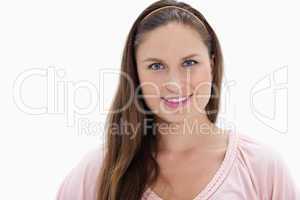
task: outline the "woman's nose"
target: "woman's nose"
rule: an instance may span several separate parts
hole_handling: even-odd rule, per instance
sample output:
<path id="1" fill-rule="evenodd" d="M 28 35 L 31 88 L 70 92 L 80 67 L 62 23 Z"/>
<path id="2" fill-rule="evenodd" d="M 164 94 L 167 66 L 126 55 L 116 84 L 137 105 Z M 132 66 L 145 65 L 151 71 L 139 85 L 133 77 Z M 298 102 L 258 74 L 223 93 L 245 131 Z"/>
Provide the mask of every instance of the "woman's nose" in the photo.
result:
<path id="1" fill-rule="evenodd" d="M 170 73 L 168 78 L 166 82 L 163 84 L 164 86 L 169 92 L 180 95 L 181 93 L 182 95 L 185 91 L 186 83 L 184 80 L 183 74 L 181 74 L 177 72 L 178 73 Z"/>

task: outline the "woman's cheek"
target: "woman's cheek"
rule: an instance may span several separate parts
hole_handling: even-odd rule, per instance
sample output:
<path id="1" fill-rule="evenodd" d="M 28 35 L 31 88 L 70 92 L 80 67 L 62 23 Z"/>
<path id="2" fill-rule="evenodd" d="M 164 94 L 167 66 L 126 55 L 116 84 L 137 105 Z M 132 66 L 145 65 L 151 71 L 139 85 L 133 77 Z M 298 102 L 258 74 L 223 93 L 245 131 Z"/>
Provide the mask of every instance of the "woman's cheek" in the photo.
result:
<path id="1" fill-rule="evenodd" d="M 196 110 L 198 112 L 203 112 L 211 96 L 211 94 L 212 80 L 209 72 L 208 70 L 205 74 L 203 72 L 202 74 L 195 77 L 193 77 L 193 84 L 192 82 L 193 88 L 194 97 L 193 100 L 193 106 Z"/>
<path id="2" fill-rule="evenodd" d="M 160 103 L 160 94 L 159 90 L 157 86 L 153 84 L 149 84 L 142 86 L 143 96 L 143 97 L 147 106 L 154 112 L 155 112 L 159 109 Z"/>

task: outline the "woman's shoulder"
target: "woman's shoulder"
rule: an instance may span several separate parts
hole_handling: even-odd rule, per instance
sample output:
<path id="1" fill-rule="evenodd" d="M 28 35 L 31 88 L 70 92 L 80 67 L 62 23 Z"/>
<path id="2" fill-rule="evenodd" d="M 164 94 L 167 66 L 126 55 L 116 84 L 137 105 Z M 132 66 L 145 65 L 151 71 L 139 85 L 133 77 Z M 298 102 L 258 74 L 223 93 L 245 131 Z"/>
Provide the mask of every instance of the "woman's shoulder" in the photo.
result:
<path id="1" fill-rule="evenodd" d="M 296 185 L 295 181 L 292 176 L 289 168 L 281 152 L 279 151 L 269 144 L 255 137 L 243 132 L 239 132 L 238 135 L 237 158 L 237 162 L 240 166 L 241 170 L 247 169 L 251 182 L 255 185 L 260 187 L 256 188 L 262 192 L 271 191 L 272 199 L 296 199 L 296 194 L 299 199 L 299 186 Z"/>
<path id="2" fill-rule="evenodd" d="M 93 200 L 97 197 L 95 195 L 96 189 L 96 183 L 99 171 L 101 167 L 102 161 L 103 163 L 104 153 L 105 153 L 104 148 L 102 146 L 92 149 L 85 153 L 74 167 L 70 171 L 65 177 L 60 186 L 58 191 L 56 195 L 56 200 L 83 200 L 88 199 Z"/>
<path id="3" fill-rule="evenodd" d="M 239 161 L 241 161 L 245 166 L 260 169 L 266 169 L 270 170 L 280 166 L 284 164 L 284 160 L 281 153 L 276 149 L 268 143 L 264 142 L 260 139 L 250 135 L 248 133 L 242 132 L 238 132 L 238 137 L 237 154 Z"/>
<path id="4" fill-rule="evenodd" d="M 276 159 L 281 159 L 281 153 L 274 148 L 274 147 L 258 138 L 256 138 L 253 136 L 247 133 L 239 131 L 238 134 L 238 152 L 244 157 L 241 159 L 251 159 L 249 161 L 262 163 L 260 162 L 272 162 Z"/>

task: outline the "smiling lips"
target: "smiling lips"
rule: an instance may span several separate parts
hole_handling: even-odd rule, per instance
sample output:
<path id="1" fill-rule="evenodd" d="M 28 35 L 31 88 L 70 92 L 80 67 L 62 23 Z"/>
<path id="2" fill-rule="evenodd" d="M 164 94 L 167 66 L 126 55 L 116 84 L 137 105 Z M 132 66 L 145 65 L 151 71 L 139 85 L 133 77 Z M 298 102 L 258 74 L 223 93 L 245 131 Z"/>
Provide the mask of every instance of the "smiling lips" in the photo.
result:
<path id="1" fill-rule="evenodd" d="M 189 101 L 191 97 L 194 94 L 191 94 L 191 95 L 183 97 L 174 97 L 168 98 L 162 97 L 162 99 L 167 106 L 171 108 L 176 108 L 180 106 L 186 105 Z"/>

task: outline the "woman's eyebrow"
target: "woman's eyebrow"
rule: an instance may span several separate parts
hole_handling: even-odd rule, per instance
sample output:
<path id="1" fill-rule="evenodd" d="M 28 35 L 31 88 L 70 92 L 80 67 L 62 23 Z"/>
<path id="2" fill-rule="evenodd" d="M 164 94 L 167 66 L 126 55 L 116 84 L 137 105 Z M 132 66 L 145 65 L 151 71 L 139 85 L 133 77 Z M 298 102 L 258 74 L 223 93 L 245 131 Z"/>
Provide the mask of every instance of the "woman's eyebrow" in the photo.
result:
<path id="1" fill-rule="evenodd" d="M 163 62 L 163 60 L 158 58 L 152 57 L 151 57 L 144 59 L 143 62 L 154 61 Z M 183 60 L 194 57 L 199 56 L 199 54 L 195 53 L 191 54 L 190 54 L 182 58 L 182 60 Z"/>
<path id="2" fill-rule="evenodd" d="M 194 57 L 199 56 L 200 56 L 200 55 L 196 53 L 191 53 L 193 54 L 189 54 L 189 55 L 182 58 L 182 60 L 183 60 Z"/>

